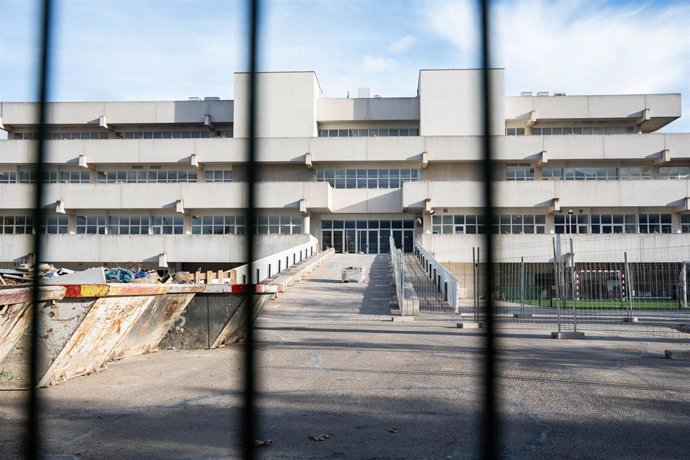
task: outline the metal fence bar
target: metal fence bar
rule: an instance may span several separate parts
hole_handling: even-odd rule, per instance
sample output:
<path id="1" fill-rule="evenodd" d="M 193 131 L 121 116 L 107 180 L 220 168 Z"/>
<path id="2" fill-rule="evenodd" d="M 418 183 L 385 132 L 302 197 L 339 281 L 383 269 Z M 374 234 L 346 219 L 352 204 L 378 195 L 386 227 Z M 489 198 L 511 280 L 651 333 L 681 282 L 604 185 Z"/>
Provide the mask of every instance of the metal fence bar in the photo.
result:
<path id="1" fill-rule="evenodd" d="M 51 0 L 43 0 L 41 4 L 40 31 L 38 105 L 38 139 L 34 170 L 36 180 L 34 186 L 33 235 L 33 254 L 34 258 L 32 288 L 32 305 L 30 365 L 30 389 L 28 401 L 28 413 L 25 437 L 25 454 L 27 458 L 35 459 L 41 456 L 42 442 L 40 420 L 40 401 L 37 388 L 39 379 L 38 367 L 39 361 L 39 336 L 40 316 L 38 311 L 40 295 L 39 264 L 43 256 L 41 229 L 44 218 L 44 214 L 42 205 L 44 192 L 44 166 L 46 155 L 46 143 L 45 143 L 47 104 L 49 96 L 49 82 L 51 55 L 52 9 L 53 5 Z"/>
<path id="2" fill-rule="evenodd" d="M 249 273 L 254 273 L 255 237 L 255 205 L 257 201 L 257 193 L 255 185 L 258 179 L 257 144 L 257 92 L 258 46 L 261 0 L 248 0 L 249 24 L 248 32 L 249 46 L 249 66 L 248 111 L 249 121 L 248 132 L 249 140 L 247 156 L 247 192 L 248 200 L 245 215 L 247 244 L 246 249 L 246 259 L 249 266 Z M 255 459 L 255 444 L 257 428 L 256 391 L 255 339 L 253 325 L 256 297 L 255 284 L 249 276 L 245 300 L 247 307 L 247 312 L 245 320 L 244 374 L 243 402 L 241 440 L 243 459 Z"/>
<path id="3" fill-rule="evenodd" d="M 485 281 L 486 303 L 485 311 L 484 372 L 483 411 L 481 453 L 484 458 L 497 458 L 500 451 L 497 442 L 500 438 L 497 410 L 496 361 L 495 344 L 493 287 L 495 282 L 493 263 L 494 256 L 493 237 L 491 232 L 486 232 L 484 236 L 487 263 Z M 489 69 L 491 62 L 490 55 L 489 0 L 481 0 L 480 5 L 482 89 L 482 123 L 483 127 L 482 190 L 486 228 L 491 229 L 494 223 L 494 195 L 492 187 L 493 157 L 490 126 L 492 114 L 492 102 Z"/>

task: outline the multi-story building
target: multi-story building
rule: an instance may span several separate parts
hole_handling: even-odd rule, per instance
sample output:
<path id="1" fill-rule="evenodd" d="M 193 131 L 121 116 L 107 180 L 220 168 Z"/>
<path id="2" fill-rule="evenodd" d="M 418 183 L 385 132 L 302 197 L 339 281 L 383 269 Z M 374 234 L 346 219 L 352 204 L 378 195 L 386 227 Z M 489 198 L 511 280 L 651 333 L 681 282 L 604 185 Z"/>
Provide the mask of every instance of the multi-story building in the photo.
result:
<path id="1" fill-rule="evenodd" d="M 263 254 L 303 242 L 311 234 L 339 252 L 386 253 L 390 236 L 408 252 L 416 240 L 445 262 L 471 262 L 473 247 L 482 245 L 479 234 L 486 230 L 481 214 L 481 109 L 478 70 L 421 70 L 416 97 L 373 97 L 363 88 L 356 98 L 323 98 L 315 72 L 259 73 L 258 136 L 260 174 L 257 229 Z M 242 261 L 243 254 L 247 132 L 247 73 L 235 74 L 235 101 L 210 98 L 170 102 L 102 102 L 49 104 L 48 167 L 45 207 L 49 214 L 46 224 L 47 260 L 65 266 L 80 267 L 97 264 L 145 263 L 155 267 L 164 260 L 175 269 L 194 269 Z M 690 260 L 690 134 L 662 134 L 660 129 L 681 115 L 679 94 L 571 96 L 560 93 L 523 93 L 517 97 L 504 95 L 504 70 L 491 71 L 493 108 L 490 128 L 495 149 L 496 233 L 501 255 L 509 258 L 521 251 L 548 261 L 554 237 L 573 236 L 583 259 L 606 261 L 614 251 L 637 247 L 651 261 Z M 0 146 L 0 260 L 11 261 L 30 253 L 32 160 L 36 135 L 36 104 L 7 102 L 0 104 L 0 127 L 8 132 Z"/>

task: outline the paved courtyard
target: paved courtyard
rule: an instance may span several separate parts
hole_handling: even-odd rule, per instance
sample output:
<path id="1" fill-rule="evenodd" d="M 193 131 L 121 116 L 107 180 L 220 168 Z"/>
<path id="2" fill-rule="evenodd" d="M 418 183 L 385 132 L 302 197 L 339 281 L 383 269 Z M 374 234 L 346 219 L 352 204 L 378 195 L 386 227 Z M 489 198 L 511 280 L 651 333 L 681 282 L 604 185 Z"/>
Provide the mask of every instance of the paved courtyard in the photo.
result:
<path id="1" fill-rule="evenodd" d="M 291 291 L 268 305 L 257 324 L 260 392 L 260 439 L 273 442 L 257 450 L 260 458 L 341 458 L 366 459 L 473 458 L 480 457 L 478 420 L 481 409 L 481 330 L 461 330 L 446 322 L 390 322 L 388 281 L 381 276 L 386 257 L 348 255 L 332 258 Z M 588 331 L 585 341 L 552 341 L 543 327 L 515 325 L 500 331 L 499 383 L 502 443 L 499 451 L 508 458 L 687 458 L 690 447 L 690 362 L 664 359 L 664 349 L 688 349 L 688 336 L 680 333 L 646 333 L 644 328 Z M 42 390 L 45 455 L 52 458 L 236 458 L 241 454 L 237 443 L 241 397 L 241 346 L 235 345 L 207 352 L 166 350 L 113 363 L 106 371 Z M 23 427 L 22 400 L 26 392 L 0 391 L 0 450 L 2 458 L 17 456 Z M 341 265 L 373 266 L 369 284 L 343 284 L 338 281 Z M 310 435 L 330 434 L 324 441 L 311 440 Z"/>

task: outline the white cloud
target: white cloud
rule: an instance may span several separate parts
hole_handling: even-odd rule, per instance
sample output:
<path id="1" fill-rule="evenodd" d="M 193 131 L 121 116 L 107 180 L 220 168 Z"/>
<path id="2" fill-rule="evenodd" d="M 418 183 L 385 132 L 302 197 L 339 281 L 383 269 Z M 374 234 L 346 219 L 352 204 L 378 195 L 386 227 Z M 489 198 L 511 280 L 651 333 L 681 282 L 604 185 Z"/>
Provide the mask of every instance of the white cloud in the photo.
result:
<path id="1" fill-rule="evenodd" d="M 396 60 L 391 58 L 387 58 L 379 56 L 368 56 L 364 56 L 362 66 L 362 70 L 367 73 L 371 73 L 384 72 L 389 70 L 395 66 Z"/>
<path id="2" fill-rule="evenodd" d="M 414 37 L 408 35 L 401 38 L 393 43 L 390 48 L 391 52 L 396 53 L 403 53 L 409 49 L 411 45 L 417 41 Z"/>
<path id="3" fill-rule="evenodd" d="M 690 109 L 690 8 L 687 3 L 660 5 L 613 5 L 604 1 L 568 0 L 498 1 L 493 11 L 492 39 L 493 65 L 506 68 L 506 94 L 516 94 L 523 90 L 564 91 L 575 94 L 683 92 L 685 97 L 685 108 Z M 427 7 L 427 22 L 433 33 L 454 45 L 456 49 L 466 56 L 477 56 L 478 50 L 476 12 L 472 9 L 473 1 L 433 1 L 433 8 Z M 690 119 L 675 127 L 690 126 Z"/>

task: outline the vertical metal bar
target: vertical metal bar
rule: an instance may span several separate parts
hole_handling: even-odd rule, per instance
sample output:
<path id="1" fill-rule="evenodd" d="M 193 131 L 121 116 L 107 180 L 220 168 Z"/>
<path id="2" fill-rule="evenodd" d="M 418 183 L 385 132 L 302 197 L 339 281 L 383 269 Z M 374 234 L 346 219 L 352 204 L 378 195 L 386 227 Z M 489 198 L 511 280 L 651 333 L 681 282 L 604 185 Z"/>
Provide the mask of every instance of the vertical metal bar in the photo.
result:
<path id="1" fill-rule="evenodd" d="M 497 442 L 500 438 L 500 433 L 497 414 L 497 401 L 495 336 L 493 311 L 494 271 L 493 227 L 494 223 L 494 197 L 492 185 L 493 154 L 492 150 L 491 131 L 492 103 L 489 68 L 491 64 L 490 56 L 489 29 L 489 0 L 480 0 L 481 31 L 482 103 L 483 108 L 482 117 L 483 135 L 482 186 L 484 210 L 486 229 L 484 236 L 484 242 L 486 249 L 486 270 L 484 282 L 486 299 L 485 317 L 484 368 L 484 400 L 482 428 L 482 457 L 492 459 L 497 457 L 500 450 Z"/>
<path id="2" fill-rule="evenodd" d="M 687 270 L 688 262 L 683 262 L 682 265 L 681 275 L 682 277 L 681 284 L 682 282 L 682 308 L 687 310 L 688 306 L 688 301 L 687 303 L 688 298 L 687 279 Z"/>
<path id="3" fill-rule="evenodd" d="M 473 260 L 472 265 L 473 295 L 473 300 L 474 322 L 478 322 L 477 299 L 477 293 L 476 270 L 476 257 L 475 253 L 476 249 L 474 246 L 472 249 L 472 254 Z"/>
<path id="4" fill-rule="evenodd" d="M 255 445 L 257 425 L 257 416 L 255 404 L 256 395 L 255 388 L 256 369 L 253 321 L 256 297 L 256 289 L 251 275 L 254 271 L 255 241 L 255 221 L 256 217 L 255 206 L 257 201 L 255 184 L 258 179 L 257 162 L 257 93 L 258 47 L 260 4 L 260 0 L 248 0 L 249 22 L 249 73 L 248 104 L 247 111 L 249 119 L 248 132 L 249 141 L 248 145 L 247 162 L 248 199 L 245 211 L 246 237 L 246 256 L 250 274 L 244 301 L 247 308 L 247 313 L 245 318 L 244 379 L 241 440 L 243 451 L 243 459 L 255 459 Z"/>
<path id="5" fill-rule="evenodd" d="M 520 271 L 520 294 L 521 310 L 521 314 L 524 314 L 525 300 L 525 273 L 524 256 L 521 256 Z"/>
<path id="6" fill-rule="evenodd" d="M 35 176 L 33 220 L 33 253 L 34 257 L 32 291 L 32 307 L 30 361 L 30 390 L 27 409 L 28 414 L 25 438 L 25 452 L 27 458 L 35 459 L 41 457 L 41 451 L 40 402 L 37 389 L 39 378 L 39 348 L 38 344 L 40 320 L 39 307 L 40 291 L 39 272 L 38 268 L 43 256 L 41 229 L 44 218 L 42 206 L 44 191 L 43 177 L 46 154 L 46 147 L 45 143 L 47 103 L 49 97 L 50 53 L 52 14 L 52 0 L 43 0 L 41 4 L 39 66 L 38 106 L 38 140 L 34 171 Z"/>
<path id="7" fill-rule="evenodd" d="M 573 240 L 574 239 L 570 238 L 570 252 L 571 274 L 571 294 L 573 305 L 573 322 L 574 332 L 577 332 L 577 305 L 576 297 L 577 299 L 576 290 L 576 278 L 575 265 L 573 245 Z"/>
<path id="8" fill-rule="evenodd" d="M 553 248 L 553 253 L 554 273 L 556 293 L 557 318 L 558 326 L 558 332 L 561 333 L 561 316 L 560 293 L 560 276 L 558 266 L 557 258 L 556 245 L 555 238 L 552 238 Z"/>
<path id="9" fill-rule="evenodd" d="M 633 307 L 632 284 L 631 285 L 632 279 L 630 273 L 628 261 L 627 252 L 624 252 L 625 285 L 626 289 L 625 290 L 628 301 L 628 320 L 630 324 L 632 322 L 633 312 Z"/>

